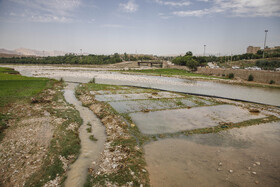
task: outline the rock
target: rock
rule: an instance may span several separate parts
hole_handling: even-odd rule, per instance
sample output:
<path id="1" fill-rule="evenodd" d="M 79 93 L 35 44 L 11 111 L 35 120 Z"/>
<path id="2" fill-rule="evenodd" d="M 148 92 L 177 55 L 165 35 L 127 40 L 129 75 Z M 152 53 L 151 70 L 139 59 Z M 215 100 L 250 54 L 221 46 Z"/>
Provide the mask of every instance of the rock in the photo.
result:
<path id="1" fill-rule="evenodd" d="M 217 165 L 222 166 L 222 162 L 221 162 Z"/>
<path id="2" fill-rule="evenodd" d="M 135 127 L 136 125 L 132 123 L 131 126 L 131 127 Z"/>
<path id="3" fill-rule="evenodd" d="M 256 175 L 257 173 L 256 172 L 252 172 L 252 174 Z"/>
<path id="4" fill-rule="evenodd" d="M 37 98 L 32 97 L 31 99 L 31 103 L 38 103 L 39 102 Z"/>
<path id="5" fill-rule="evenodd" d="M 142 109 L 144 110 L 140 110 L 145 113 L 146 113 L 151 111 L 148 109 Z"/>
<path id="6" fill-rule="evenodd" d="M 233 173 L 233 170 L 229 170 L 230 173 Z"/>
<path id="7" fill-rule="evenodd" d="M 88 172 L 91 173 L 93 173 L 93 168 L 88 168 Z"/>
<path id="8" fill-rule="evenodd" d="M 260 162 L 255 162 L 256 165 L 260 166 Z"/>
<path id="9" fill-rule="evenodd" d="M 259 181 L 255 181 L 256 184 L 259 184 Z"/>
<path id="10" fill-rule="evenodd" d="M 259 110 L 255 108 L 251 108 L 250 107 L 249 112 L 254 113 L 260 113 L 260 110 Z"/>
<path id="11" fill-rule="evenodd" d="M 217 168 L 217 171 L 222 171 L 222 169 L 221 168 Z"/>

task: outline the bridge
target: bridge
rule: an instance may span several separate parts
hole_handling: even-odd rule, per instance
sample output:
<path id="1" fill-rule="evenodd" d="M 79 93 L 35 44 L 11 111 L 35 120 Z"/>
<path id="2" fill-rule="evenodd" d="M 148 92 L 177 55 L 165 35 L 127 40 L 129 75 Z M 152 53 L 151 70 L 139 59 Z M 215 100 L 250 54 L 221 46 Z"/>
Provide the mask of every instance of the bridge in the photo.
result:
<path id="1" fill-rule="evenodd" d="M 138 66 L 140 67 L 141 66 L 156 67 L 161 67 L 162 69 L 163 65 L 163 62 L 157 61 L 138 61 Z"/>

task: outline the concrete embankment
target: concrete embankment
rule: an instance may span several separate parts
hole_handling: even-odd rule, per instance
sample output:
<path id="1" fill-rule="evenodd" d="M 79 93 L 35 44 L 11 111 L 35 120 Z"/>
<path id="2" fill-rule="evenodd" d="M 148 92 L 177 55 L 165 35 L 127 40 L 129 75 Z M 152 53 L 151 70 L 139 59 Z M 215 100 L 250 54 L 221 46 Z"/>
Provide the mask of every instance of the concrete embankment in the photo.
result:
<path id="1" fill-rule="evenodd" d="M 235 78 L 240 78 L 244 80 L 248 80 L 248 76 L 251 74 L 254 78 L 255 83 L 256 82 L 265 83 L 270 83 L 270 81 L 272 81 L 276 82 L 274 83 L 279 85 L 280 83 L 280 72 L 264 71 L 253 70 L 235 69 L 216 69 L 201 67 L 203 68 L 198 68 L 197 73 L 209 75 L 213 75 L 220 76 L 224 75 L 227 76 L 231 73 L 233 73 Z"/>

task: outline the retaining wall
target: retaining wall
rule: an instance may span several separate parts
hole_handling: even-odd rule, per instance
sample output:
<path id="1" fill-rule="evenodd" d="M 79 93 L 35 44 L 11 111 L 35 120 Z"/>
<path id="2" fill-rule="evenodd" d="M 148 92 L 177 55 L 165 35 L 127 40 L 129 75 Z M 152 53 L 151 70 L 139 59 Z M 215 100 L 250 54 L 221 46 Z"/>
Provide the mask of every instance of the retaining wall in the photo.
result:
<path id="1" fill-rule="evenodd" d="M 248 76 L 251 74 L 253 75 L 254 79 L 255 82 L 268 83 L 270 83 L 271 80 L 275 81 L 275 84 L 280 84 L 280 72 L 271 71 L 267 71 L 261 70 L 262 71 L 253 70 L 235 69 L 215 69 L 204 67 L 200 67 L 199 69 L 198 67 L 197 73 L 203 74 L 210 75 L 222 76 L 223 74 L 226 76 L 227 76 L 231 73 L 233 73 L 235 78 L 237 77 L 240 78 L 244 80 L 248 80 Z"/>

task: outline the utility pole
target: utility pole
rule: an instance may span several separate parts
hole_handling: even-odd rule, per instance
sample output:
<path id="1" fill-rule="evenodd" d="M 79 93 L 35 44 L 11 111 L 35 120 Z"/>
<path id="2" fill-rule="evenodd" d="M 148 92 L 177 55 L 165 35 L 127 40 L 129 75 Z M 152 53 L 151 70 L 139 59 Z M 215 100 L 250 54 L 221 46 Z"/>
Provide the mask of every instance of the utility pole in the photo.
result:
<path id="1" fill-rule="evenodd" d="M 205 44 L 204 47 L 204 55 L 205 57 L 206 46 Z"/>
<path id="2" fill-rule="evenodd" d="M 264 44 L 263 57 L 264 59 L 264 55 L 266 46 L 266 42 L 267 34 L 268 30 L 265 30 L 265 37 Z"/>

